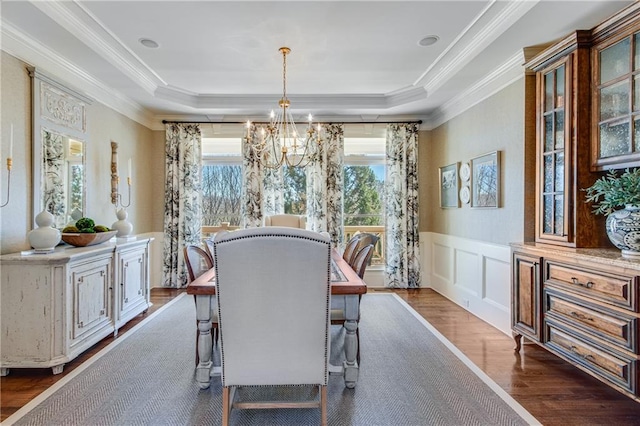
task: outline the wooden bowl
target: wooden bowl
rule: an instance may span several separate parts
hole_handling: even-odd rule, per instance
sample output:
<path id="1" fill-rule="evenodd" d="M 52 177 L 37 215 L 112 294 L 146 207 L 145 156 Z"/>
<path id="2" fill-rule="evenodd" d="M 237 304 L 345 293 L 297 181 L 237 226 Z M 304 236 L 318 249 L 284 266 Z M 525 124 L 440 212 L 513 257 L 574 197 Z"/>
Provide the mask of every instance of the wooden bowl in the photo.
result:
<path id="1" fill-rule="evenodd" d="M 81 247 L 94 245 L 99 244 L 105 242 L 109 240 L 117 234 L 117 231 L 113 230 L 115 231 L 111 231 L 96 233 L 62 233 L 62 240 L 67 243 L 74 246 Z"/>

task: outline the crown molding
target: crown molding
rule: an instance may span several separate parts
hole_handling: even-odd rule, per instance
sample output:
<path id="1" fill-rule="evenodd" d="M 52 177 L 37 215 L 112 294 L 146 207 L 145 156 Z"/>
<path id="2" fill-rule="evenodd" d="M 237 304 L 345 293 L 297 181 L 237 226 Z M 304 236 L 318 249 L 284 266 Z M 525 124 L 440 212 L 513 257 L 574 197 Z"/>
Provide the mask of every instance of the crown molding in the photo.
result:
<path id="1" fill-rule="evenodd" d="M 458 73 L 472 60 L 481 53 L 502 34 L 515 24 L 541 0 L 517 0 L 505 2 L 495 0 L 485 8 L 478 18 L 468 26 L 462 34 L 455 41 L 414 84 L 423 86 L 428 93 L 433 93 Z M 491 17 L 489 22 L 485 25 L 481 24 L 482 17 L 488 14 L 491 10 L 496 10 L 495 15 Z M 472 29 L 479 25 L 483 25 L 476 33 L 472 33 Z M 497 4 L 504 7 L 496 11 Z"/>
<path id="2" fill-rule="evenodd" d="M 31 3 L 59 25 L 65 29 L 132 80 L 143 89 L 149 93 L 153 93 L 159 85 L 167 85 L 157 74 L 150 70 L 139 57 L 132 52 L 86 9 L 76 2 L 37 1 Z"/>
<path id="3" fill-rule="evenodd" d="M 524 51 L 519 50 L 506 61 L 483 78 L 466 90 L 443 105 L 427 117 L 423 122 L 423 128 L 427 130 L 431 130 L 441 125 L 459 115 L 503 89 L 518 80 L 524 77 L 525 72 L 524 67 Z"/>
<path id="4" fill-rule="evenodd" d="M 2 19 L 0 32 L 1 36 L 1 49 L 24 62 L 30 66 L 45 70 L 48 74 L 65 82 L 68 86 L 77 88 L 88 96 L 120 113 L 146 127 L 151 128 L 153 121 L 152 115 L 143 107 L 129 98 L 108 87 L 80 68 L 38 42 L 24 34 L 11 24 Z"/>

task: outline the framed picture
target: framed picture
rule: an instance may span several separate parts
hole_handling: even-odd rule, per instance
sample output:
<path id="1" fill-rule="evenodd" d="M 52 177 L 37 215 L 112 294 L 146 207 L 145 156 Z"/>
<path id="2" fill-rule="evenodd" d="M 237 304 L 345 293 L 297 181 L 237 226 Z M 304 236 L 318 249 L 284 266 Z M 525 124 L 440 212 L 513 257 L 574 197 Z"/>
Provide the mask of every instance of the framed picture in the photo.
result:
<path id="1" fill-rule="evenodd" d="M 458 169 L 459 163 L 455 163 L 439 168 L 440 186 L 440 208 L 455 208 L 459 207 L 459 200 L 458 196 L 459 188 L 459 180 Z"/>
<path id="2" fill-rule="evenodd" d="M 470 202 L 472 208 L 498 208 L 500 196 L 500 151 L 495 151 L 472 159 L 470 163 L 471 169 L 471 198 Z"/>

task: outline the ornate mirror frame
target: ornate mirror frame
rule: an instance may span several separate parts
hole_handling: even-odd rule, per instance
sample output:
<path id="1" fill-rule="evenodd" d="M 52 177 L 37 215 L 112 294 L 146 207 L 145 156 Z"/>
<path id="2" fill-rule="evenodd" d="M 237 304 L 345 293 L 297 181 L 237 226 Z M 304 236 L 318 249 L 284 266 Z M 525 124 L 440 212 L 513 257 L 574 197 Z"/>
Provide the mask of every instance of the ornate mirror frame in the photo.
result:
<path id="1" fill-rule="evenodd" d="M 29 68 L 29 73 L 32 79 L 33 148 L 32 152 L 33 168 L 33 216 L 46 209 L 55 216 L 54 226 L 60 228 L 65 226 L 72 211 L 77 208 L 86 216 L 86 165 L 88 138 L 86 122 L 86 110 L 92 99 L 58 82 L 35 68 Z"/>

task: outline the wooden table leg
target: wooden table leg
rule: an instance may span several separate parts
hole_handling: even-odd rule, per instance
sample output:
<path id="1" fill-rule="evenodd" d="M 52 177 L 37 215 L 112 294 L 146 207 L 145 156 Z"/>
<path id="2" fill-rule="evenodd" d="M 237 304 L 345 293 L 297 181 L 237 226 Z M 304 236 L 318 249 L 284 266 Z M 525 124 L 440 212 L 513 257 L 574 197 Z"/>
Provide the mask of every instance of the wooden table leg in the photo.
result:
<path id="1" fill-rule="evenodd" d="M 199 335 L 198 348 L 199 362 L 196 368 L 196 380 L 201 389 L 205 389 L 209 387 L 211 382 L 211 370 L 213 366 L 212 357 L 212 337 L 211 330 L 212 326 L 211 317 L 211 310 L 212 296 L 208 295 L 196 295 L 196 315 L 198 323 Z"/>

